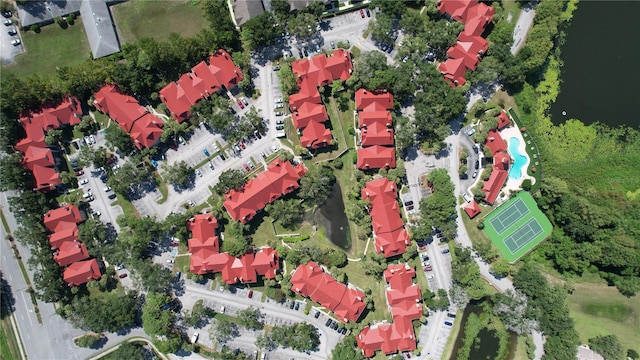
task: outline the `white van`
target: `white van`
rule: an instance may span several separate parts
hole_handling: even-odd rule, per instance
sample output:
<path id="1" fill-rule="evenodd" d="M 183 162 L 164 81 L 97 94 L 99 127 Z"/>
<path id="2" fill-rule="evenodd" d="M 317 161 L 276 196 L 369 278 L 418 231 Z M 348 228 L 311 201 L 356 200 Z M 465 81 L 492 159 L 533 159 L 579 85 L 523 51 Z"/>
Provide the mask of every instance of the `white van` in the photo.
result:
<path id="1" fill-rule="evenodd" d="M 197 332 L 193 334 L 190 340 L 192 344 L 195 344 L 197 342 L 199 335 L 199 333 Z"/>

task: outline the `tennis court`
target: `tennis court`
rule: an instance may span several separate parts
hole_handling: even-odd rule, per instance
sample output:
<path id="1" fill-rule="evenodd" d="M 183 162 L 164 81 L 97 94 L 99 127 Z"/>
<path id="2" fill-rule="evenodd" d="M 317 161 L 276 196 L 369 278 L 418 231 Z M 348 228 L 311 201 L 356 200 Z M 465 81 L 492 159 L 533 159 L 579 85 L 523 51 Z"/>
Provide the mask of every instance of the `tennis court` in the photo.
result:
<path id="1" fill-rule="evenodd" d="M 484 231 L 494 244 L 505 259 L 512 263 L 516 261 L 534 248 L 551 234 L 552 228 L 551 224 L 548 219 L 539 209 L 535 201 L 529 193 L 525 191 L 521 191 L 514 197 L 490 213 L 485 219 L 485 226 Z"/>
<path id="2" fill-rule="evenodd" d="M 511 204 L 506 208 L 498 215 L 491 219 L 492 226 L 495 228 L 498 234 L 502 234 L 503 232 L 514 224 L 520 219 L 525 216 L 530 212 L 528 208 L 522 199 L 516 199 L 516 201 Z"/>

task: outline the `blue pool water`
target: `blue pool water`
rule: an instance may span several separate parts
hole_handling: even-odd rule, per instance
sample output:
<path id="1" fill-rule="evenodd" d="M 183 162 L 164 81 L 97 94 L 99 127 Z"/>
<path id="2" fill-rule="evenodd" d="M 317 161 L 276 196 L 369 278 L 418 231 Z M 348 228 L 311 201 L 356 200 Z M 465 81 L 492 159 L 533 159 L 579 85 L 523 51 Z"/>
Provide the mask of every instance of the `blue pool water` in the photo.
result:
<path id="1" fill-rule="evenodd" d="M 518 148 L 520 144 L 520 140 L 515 137 L 511 137 L 508 142 L 509 144 L 508 149 L 509 155 L 515 160 L 509 171 L 509 178 L 513 180 L 521 179 L 522 174 L 522 169 L 527 162 L 527 156 L 520 153 Z"/>

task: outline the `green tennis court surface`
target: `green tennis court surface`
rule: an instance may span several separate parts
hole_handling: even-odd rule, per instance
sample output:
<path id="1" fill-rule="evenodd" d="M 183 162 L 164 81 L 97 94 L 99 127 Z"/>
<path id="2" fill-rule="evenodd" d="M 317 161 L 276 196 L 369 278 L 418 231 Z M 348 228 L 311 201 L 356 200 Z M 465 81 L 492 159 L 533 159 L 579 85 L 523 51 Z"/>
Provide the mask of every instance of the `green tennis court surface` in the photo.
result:
<path id="1" fill-rule="evenodd" d="M 516 261 L 531 250 L 550 235 L 552 230 L 552 226 L 547 217 L 539 210 L 535 201 L 529 193 L 525 191 L 521 191 L 514 197 L 490 213 L 485 219 L 485 226 L 484 231 L 498 249 L 502 256 L 507 260 L 512 263 Z"/>

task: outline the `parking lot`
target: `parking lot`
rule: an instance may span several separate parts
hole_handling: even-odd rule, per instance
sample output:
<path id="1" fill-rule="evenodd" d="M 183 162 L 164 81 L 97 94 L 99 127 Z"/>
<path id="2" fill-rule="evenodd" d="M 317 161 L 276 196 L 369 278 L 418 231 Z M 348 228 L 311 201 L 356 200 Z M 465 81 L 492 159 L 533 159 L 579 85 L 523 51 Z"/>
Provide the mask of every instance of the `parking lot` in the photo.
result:
<path id="1" fill-rule="evenodd" d="M 3 23 L 2 27 L 2 34 L 0 34 L 0 56 L 2 60 L 2 64 L 6 65 L 14 63 L 14 57 L 19 54 L 25 51 L 21 40 L 20 31 L 17 19 L 14 17 L 1 16 L 0 19 Z M 15 31 L 15 35 L 10 35 L 8 31 Z M 16 40 L 20 42 L 18 45 L 13 45 Z M 12 23 L 10 25 L 8 21 Z"/>

